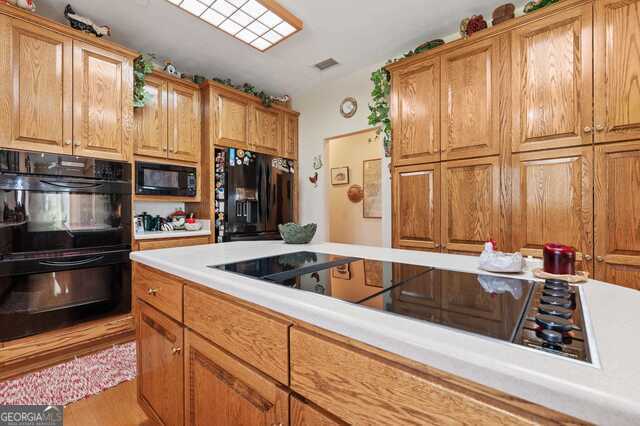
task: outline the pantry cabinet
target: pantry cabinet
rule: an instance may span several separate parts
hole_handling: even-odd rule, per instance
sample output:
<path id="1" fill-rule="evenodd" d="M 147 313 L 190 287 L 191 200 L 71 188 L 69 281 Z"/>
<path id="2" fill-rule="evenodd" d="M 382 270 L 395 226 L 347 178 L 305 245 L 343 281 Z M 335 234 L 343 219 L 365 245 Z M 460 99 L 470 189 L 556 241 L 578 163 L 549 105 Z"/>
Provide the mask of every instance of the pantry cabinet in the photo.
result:
<path id="1" fill-rule="evenodd" d="M 481 156 L 497 155 L 499 151 L 499 108 L 500 88 L 499 79 L 509 77 L 499 73 L 500 68 L 498 46 L 498 39 L 493 38 L 466 46 L 443 55 L 441 75 L 442 86 L 441 95 L 441 156 L 443 161 Z"/>
<path id="2" fill-rule="evenodd" d="M 610 144 L 596 146 L 595 175 L 595 278 L 601 280 L 640 290 L 640 141 Z"/>
<path id="3" fill-rule="evenodd" d="M 392 116 L 394 121 L 393 132 L 393 164 L 397 166 L 440 161 L 440 57 L 420 62 L 397 72 L 392 75 L 393 84 L 395 89 L 392 95 Z"/>
<path id="4" fill-rule="evenodd" d="M 441 241 L 440 236 L 440 165 L 432 163 L 418 166 L 404 166 L 395 168 L 393 176 L 394 247 L 418 248 L 439 250 Z"/>
<path id="5" fill-rule="evenodd" d="M 183 80 L 179 80 L 159 72 L 145 77 L 145 89 L 151 98 L 144 107 L 136 109 L 134 113 L 135 120 L 134 153 L 139 156 L 159 158 L 191 162 L 200 162 L 200 138 L 201 128 L 200 95 L 198 86 Z"/>
<path id="6" fill-rule="evenodd" d="M 460 253 L 480 253 L 483 249 L 484 243 L 497 236 L 499 231 L 500 205 L 500 171 L 498 157 L 487 157 L 476 159 L 451 161 L 442 164 L 442 246 L 444 250 Z"/>
<path id="7" fill-rule="evenodd" d="M 85 156 L 117 160 L 129 160 L 131 156 L 133 109 L 133 61 L 137 53 L 108 42 L 99 40 L 60 24 L 6 5 L 0 5 L 0 91 L 0 146 L 6 148 Z"/>
<path id="8" fill-rule="evenodd" d="M 139 302 L 136 322 L 137 326 L 138 378 L 138 397 L 143 406 L 150 410 L 162 425 L 183 425 L 183 419 L 183 335 L 182 326 L 143 302 Z"/>
<path id="9" fill-rule="evenodd" d="M 186 330 L 186 353 L 185 357 L 186 379 L 184 385 L 185 393 L 186 425 L 206 425 L 214 423 L 220 425 L 244 425 L 267 426 L 289 424 L 289 392 L 283 387 L 191 331 Z"/>
<path id="10" fill-rule="evenodd" d="M 595 142 L 599 143 L 640 139 L 640 50 L 638 46 L 640 38 L 640 0 L 598 0 L 594 2 L 595 14 L 595 45 L 594 58 L 595 80 Z"/>
<path id="11" fill-rule="evenodd" d="M 581 270 L 593 271 L 593 155 L 591 146 L 529 153 L 516 154 L 513 158 L 513 209 L 513 249 L 520 251 L 525 255 L 541 257 L 544 244 L 551 241 L 558 241 L 575 247 Z"/>
<path id="12" fill-rule="evenodd" d="M 558 12 L 518 28 L 512 32 L 512 48 L 513 152 L 591 144 L 593 135 L 592 97 L 592 3 Z"/>

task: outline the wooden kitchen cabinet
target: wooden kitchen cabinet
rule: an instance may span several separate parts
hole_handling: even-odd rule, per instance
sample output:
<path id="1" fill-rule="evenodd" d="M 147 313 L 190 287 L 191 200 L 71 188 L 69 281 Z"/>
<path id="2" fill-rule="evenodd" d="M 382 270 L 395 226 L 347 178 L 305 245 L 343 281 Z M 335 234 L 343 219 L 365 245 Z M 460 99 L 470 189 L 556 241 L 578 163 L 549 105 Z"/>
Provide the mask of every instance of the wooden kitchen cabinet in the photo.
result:
<path id="1" fill-rule="evenodd" d="M 216 93 L 216 124 L 217 130 L 216 145 L 241 149 L 249 149 L 250 137 L 249 121 L 251 104 L 245 99 L 221 93 Z"/>
<path id="2" fill-rule="evenodd" d="M 634 141 L 596 146 L 595 161 L 595 278 L 604 281 L 640 290 L 640 141 Z"/>
<path id="3" fill-rule="evenodd" d="M 137 329 L 138 395 L 139 401 L 162 425 L 182 425 L 184 413 L 183 395 L 184 371 L 183 348 L 183 330 L 182 326 L 143 302 L 139 302 L 137 313 Z"/>
<path id="4" fill-rule="evenodd" d="M 290 398 L 291 426 L 345 426 L 348 424 L 336 418 L 330 414 L 313 405 L 308 401 L 301 397 L 292 394 Z"/>
<path id="5" fill-rule="evenodd" d="M 2 71 L 0 85 L 0 146 L 11 149 L 22 149 L 67 154 L 72 154 L 72 94 L 72 73 L 73 43 L 71 38 L 23 21 L 0 15 L 0 59 L 3 63 L 0 67 Z"/>
<path id="6" fill-rule="evenodd" d="M 283 129 L 283 139 L 282 156 L 292 160 L 297 160 L 298 156 L 298 134 L 299 118 L 297 113 L 283 113 L 284 126 Z"/>
<path id="7" fill-rule="evenodd" d="M 501 215 L 500 196 L 500 171 L 498 157 L 485 157 L 485 158 L 451 161 L 442 163 L 442 190 L 441 225 L 442 246 L 447 252 L 468 253 L 479 254 L 483 249 L 485 242 L 497 236 L 499 229 L 499 219 Z"/>
<path id="8" fill-rule="evenodd" d="M 144 107 L 136 109 L 134 113 L 135 124 L 134 153 L 139 156 L 191 162 L 200 162 L 200 138 L 201 128 L 200 95 L 198 86 L 156 71 L 145 78 L 145 90 L 151 95 L 151 99 Z"/>
<path id="9" fill-rule="evenodd" d="M 512 196 L 513 249 L 527 255 L 542 257 L 542 248 L 546 242 L 558 242 L 570 245 L 576 248 L 580 269 L 593 271 L 592 257 L 593 253 L 593 158 L 592 147 L 580 147 L 518 154 L 513 155 Z"/>
<path id="10" fill-rule="evenodd" d="M 131 58 L 79 41 L 73 41 L 73 134 L 74 154 L 78 155 L 118 160 L 128 160 L 130 156 L 129 152 L 131 143 L 133 122 L 133 71 Z"/>
<path id="11" fill-rule="evenodd" d="M 413 65 L 396 73 L 392 76 L 393 88 L 391 103 L 393 122 L 393 136 L 394 144 L 392 153 L 394 166 L 440 161 L 440 58 L 433 58 Z"/>
<path id="12" fill-rule="evenodd" d="M 258 426 L 289 425 L 289 392 L 283 387 L 224 351 L 189 330 L 185 330 L 185 379 L 184 389 L 185 395 L 186 425 L 253 425 Z"/>
<path id="13" fill-rule="evenodd" d="M 439 251 L 441 242 L 440 233 L 440 187 L 441 183 L 440 172 L 440 165 L 431 163 L 423 165 L 395 167 L 393 175 L 394 247 L 431 249 Z"/>
<path id="14" fill-rule="evenodd" d="M 480 42 L 471 44 L 443 55 L 441 75 L 441 156 L 443 161 L 448 160 L 495 155 L 499 154 L 499 111 L 500 87 L 499 80 L 509 78 L 509 75 L 499 73 L 506 68 L 501 67 L 498 48 L 499 38 L 492 38 Z"/>
<path id="15" fill-rule="evenodd" d="M 258 152 L 269 155 L 278 156 L 281 150 L 282 130 L 282 125 L 281 114 L 278 110 L 257 105 L 252 105 L 251 110 L 251 126 L 250 145 L 252 149 Z"/>
<path id="16" fill-rule="evenodd" d="M 595 103 L 595 143 L 640 139 L 640 52 L 638 45 L 640 38 L 640 0 L 598 0 L 594 2 L 595 14 L 594 37 L 595 42 L 594 51 Z"/>
<path id="17" fill-rule="evenodd" d="M 200 161 L 200 135 L 201 131 L 200 116 L 200 98 L 199 89 L 181 84 L 170 82 L 168 86 L 168 130 L 169 134 L 168 141 L 169 152 L 168 159 L 196 162 Z"/>
<path id="18" fill-rule="evenodd" d="M 146 76 L 144 90 L 151 96 L 144 107 L 134 109 L 134 116 L 135 128 L 134 135 L 134 154 L 149 157 L 167 158 L 168 146 L 168 89 L 166 80 L 155 74 Z"/>
<path id="19" fill-rule="evenodd" d="M 514 152 L 592 144 L 593 134 L 592 16 L 592 4 L 588 3 L 582 6 L 560 11 L 544 18 L 515 29 L 512 33 L 512 87 L 513 133 L 512 148 Z"/>

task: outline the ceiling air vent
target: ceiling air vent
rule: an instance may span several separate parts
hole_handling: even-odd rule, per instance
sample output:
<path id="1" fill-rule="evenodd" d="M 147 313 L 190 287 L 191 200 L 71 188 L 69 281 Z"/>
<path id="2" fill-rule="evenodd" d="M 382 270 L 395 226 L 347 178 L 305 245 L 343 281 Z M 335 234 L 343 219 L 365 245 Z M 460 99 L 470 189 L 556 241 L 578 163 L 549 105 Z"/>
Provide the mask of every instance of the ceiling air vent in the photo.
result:
<path id="1" fill-rule="evenodd" d="M 335 59 L 331 58 L 329 58 L 314 65 L 315 67 L 321 71 L 323 71 L 338 64 L 338 63 Z"/>

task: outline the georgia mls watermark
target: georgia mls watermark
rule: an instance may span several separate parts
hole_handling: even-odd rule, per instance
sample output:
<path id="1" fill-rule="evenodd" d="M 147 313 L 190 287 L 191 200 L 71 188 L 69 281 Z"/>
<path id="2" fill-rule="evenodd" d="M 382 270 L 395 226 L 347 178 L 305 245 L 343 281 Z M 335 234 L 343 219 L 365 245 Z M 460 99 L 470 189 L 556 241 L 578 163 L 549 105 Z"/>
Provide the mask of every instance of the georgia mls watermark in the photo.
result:
<path id="1" fill-rule="evenodd" d="M 0 407 L 0 426 L 63 426 L 63 406 L 59 405 L 5 405 Z"/>

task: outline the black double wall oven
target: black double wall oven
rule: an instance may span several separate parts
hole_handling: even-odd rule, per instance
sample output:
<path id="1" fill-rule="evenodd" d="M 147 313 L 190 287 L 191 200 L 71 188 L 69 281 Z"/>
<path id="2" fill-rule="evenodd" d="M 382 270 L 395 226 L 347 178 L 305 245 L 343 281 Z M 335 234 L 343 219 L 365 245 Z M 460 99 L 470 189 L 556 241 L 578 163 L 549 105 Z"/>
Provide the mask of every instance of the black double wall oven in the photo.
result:
<path id="1" fill-rule="evenodd" d="M 7 341 L 108 316 L 127 313 L 131 311 L 131 269 L 129 257 L 131 246 L 131 166 L 126 163 L 62 155 L 0 150 L 0 341 Z"/>

